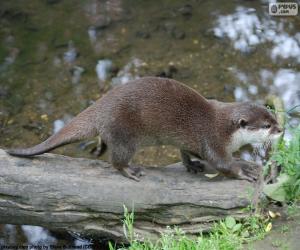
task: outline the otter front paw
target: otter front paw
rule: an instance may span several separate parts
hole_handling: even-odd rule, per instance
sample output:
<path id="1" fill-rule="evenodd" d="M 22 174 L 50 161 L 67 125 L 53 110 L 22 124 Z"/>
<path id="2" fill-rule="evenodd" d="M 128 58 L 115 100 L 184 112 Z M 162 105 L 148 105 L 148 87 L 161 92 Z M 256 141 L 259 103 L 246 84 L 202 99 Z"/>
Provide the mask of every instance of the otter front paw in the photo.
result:
<path id="1" fill-rule="evenodd" d="M 246 163 L 242 164 L 241 163 L 241 167 L 239 173 L 237 177 L 240 179 L 246 180 L 252 182 L 256 182 L 259 178 L 259 176 L 261 172 L 261 166 L 258 165 L 253 163 L 249 163 L 245 164 Z"/>
<path id="2" fill-rule="evenodd" d="M 223 168 L 219 167 L 218 171 L 219 171 L 224 175 L 228 177 L 244 180 L 251 181 L 249 182 L 254 182 L 258 180 L 261 172 L 261 168 L 258 164 L 241 160 L 236 160 L 231 163 L 232 164 L 226 166 L 224 169 L 224 165 L 219 165 Z"/>
<path id="3" fill-rule="evenodd" d="M 190 161 L 189 163 L 185 164 L 185 168 L 186 167 L 188 172 L 192 172 L 196 174 L 196 173 L 201 172 L 205 171 L 204 170 L 204 166 L 205 168 L 204 164 L 203 164 L 199 161 Z"/>

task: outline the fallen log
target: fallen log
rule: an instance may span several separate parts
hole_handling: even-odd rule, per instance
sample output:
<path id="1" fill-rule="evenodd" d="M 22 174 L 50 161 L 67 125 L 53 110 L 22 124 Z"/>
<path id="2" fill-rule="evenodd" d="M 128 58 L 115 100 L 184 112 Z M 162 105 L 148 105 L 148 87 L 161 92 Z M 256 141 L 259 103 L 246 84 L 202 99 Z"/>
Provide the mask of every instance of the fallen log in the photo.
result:
<path id="1" fill-rule="evenodd" d="M 154 239 L 170 225 L 180 226 L 189 235 L 193 235 L 202 231 L 207 231 L 215 221 L 230 215 L 237 217 L 244 217 L 247 213 L 242 209 L 250 204 L 253 185 L 245 181 L 233 180 L 222 177 L 210 179 L 201 174 L 188 173 L 181 163 L 159 168 L 144 168 L 145 176 L 142 176 L 140 182 L 133 181 L 122 176 L 107 163 L 97 160 L 74 158 L 52 154 L 46 154 L 30 158 L 19 158 L 10 156 L 0 149 L 0 223 L 37 225 L 56 230 L 67 230 L 79 233 L 89 237 L 98 237 L 110 239 L 120 242 L 127 242 L 123 232 L 123 204 L 130 210 L 134 207 L 135 220 L 134 224 L 135 233 L 146 238 Z"/>

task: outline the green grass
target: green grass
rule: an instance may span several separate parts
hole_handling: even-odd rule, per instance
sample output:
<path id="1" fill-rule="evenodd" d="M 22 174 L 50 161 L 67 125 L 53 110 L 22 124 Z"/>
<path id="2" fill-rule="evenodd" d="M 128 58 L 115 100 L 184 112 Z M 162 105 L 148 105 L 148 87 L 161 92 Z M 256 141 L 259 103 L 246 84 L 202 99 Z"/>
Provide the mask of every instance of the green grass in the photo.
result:
<path id="1" fill-rule="evenodd" d="M 180 229 L 176 227 L 173 228 L 167 227 L 164 233 L 162 233 L 157 241 L 153 242 L 147 240 L 143 242 L 138 241 L 134 232 L 134 212 L 129 212 L 125 206 L 124 208 L 124 218 L 123 222 L 124 230 L 124 234 L 130 244 L 127 246 L 117 248 L 110 243 L 108 248 L 111 250 L 176 250 L 208 250 L 206 249 L 215 250 L 230 250 L 243 249 L 243 244 L 249 242 L 259 239 L 262 239 L 265 235 L 268 227 L 269 219 L 258 215 L 254 215 L 246 219 L 241 222 L 237 222 L 234 218 L 230 216 L 216 224 L 210 233 L 206 234 L 201 234 L 194 238 L 189 237 Z"/>

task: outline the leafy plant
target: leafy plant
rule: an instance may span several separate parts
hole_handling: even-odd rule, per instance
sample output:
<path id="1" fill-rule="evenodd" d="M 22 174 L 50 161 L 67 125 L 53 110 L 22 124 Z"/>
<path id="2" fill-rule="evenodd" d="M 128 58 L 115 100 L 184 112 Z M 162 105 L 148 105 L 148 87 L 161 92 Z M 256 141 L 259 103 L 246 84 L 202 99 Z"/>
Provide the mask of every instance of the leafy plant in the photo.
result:
<path id="1" fill-rule="evenodd" d="M 124 205 L 123 204 L 124 212 L 123 227 L 123 231 L 125 236 L 129 242 L 129 243 L 133 243 L 134 239 L 134 230 L 133 226 L 134 222 L 134 208 L 130 213 L 125 205 Z"/>
<path id="2" fill-rule="evenodd" d="M 290 141 L 282 140 L 277 146 L 273 152 L 268 164 L 274 162 L 282 167 L 282 171 L 280 176 L 278 178 L 278 182 L 273 184 L 269 184 L 265 186 L 264 191 L 268 196 L 275 200 L 283 202 L 284 201 L 294 201 L 300 199 L 300 125 L 295 128 L 290 130 L 292 137 Z"/>
<path id="3" fill-rule="evenodd" d="M 240 222 L 236 221 L 236 219 L 230 216 L 227 217 L 223 220 L 215 224 L 211 232 L 207 234 L 200 234 L 198 237 L 194 238 L 187 237 L 182 229 L 175 227 L 176 228 L 167 227 L 165 232 L 161 234 L 160 238 L 155 243 L 148 240 L 141 242 L 137 240 L 133 232 L 134 212 L 129 213 L 125 206 L 124 208 L 124 218 L 123 222 L 124 228 L 124 233 L 129 241 L 131 246 L 118 248 L 120 250 L 204 250 L 208 249 L 225 250 L 230 250 L 243 249 L 242 244 L 246 242 L 250 242 L 256 239 L 261 239 L 266 234 L 268 225 L 270 225 L 269 219 L 258 215 L 254 215 Z M 110 243 L 108 248 L 111 250 L 116 250 L 117 248 Z M 127 236 L 132 234 L 132 238 Z"/>

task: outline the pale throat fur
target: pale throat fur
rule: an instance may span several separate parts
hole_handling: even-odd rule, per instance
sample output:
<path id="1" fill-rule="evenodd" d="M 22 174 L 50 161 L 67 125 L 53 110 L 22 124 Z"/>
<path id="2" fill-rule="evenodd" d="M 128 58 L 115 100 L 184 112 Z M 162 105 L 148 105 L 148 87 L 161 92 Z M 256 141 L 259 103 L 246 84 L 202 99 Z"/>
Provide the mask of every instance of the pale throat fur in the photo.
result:
<path id="1" fill-rule="evenodd" d="M 279 126 L 275 118 L 271 112 L 264 110 L 261 107 L 257 106 L 254 108 L 261 112 L 257 112 L 255 117 L 253 112 L 246 114 L 239 114 L 240 116 L 238 123 L 238 129 L 233 132 L 227 147 L 228 152 L 235 152 L 245 145 L 249 144 L 253 145 L 257 145 L 267 143 L 273 143 L 280 138 L 282 134 L 282 130 Z"/>

